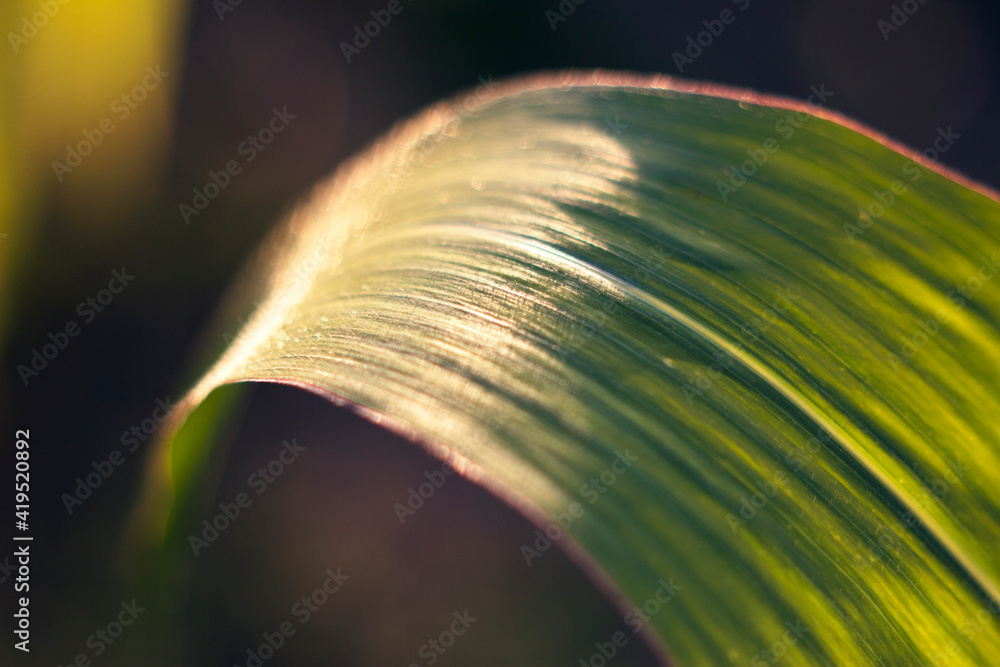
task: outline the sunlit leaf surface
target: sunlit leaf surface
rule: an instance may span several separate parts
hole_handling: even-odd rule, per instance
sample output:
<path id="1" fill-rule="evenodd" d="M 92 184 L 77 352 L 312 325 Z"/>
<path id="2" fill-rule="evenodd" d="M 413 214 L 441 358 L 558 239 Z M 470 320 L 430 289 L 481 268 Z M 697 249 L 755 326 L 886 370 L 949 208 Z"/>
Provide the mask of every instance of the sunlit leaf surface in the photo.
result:
<path id="1" fill-rule="evenodd" d="M 276 237 L 253 282 L 264 301 L 239 338 L 185 400 L 179 420 L 224 382 L 251 380 L 296 384 L 361 408 L 367 415 L 417 439 L 524 510 L 622 600 L 628 632 L 644 628 L 681 665 L 758 664 L 992 664 L 1000 654 L 998 579 L 1000 572 L 1000 293 L 997 272 L 1000 208 L 993 194 L 921 165 L 914 156 L 821 110 L 725 91 L 607 75 L 570 75 L 518 83 L 431 109 L 319 187 Z M 163 513 L 174 486 L 188 490 L 201 437 L 166 440 L 154 470 L 147 496 L 159 531 L 181 520 Z M 545 538 L 511 547 L 530 561 L 544 556 Z"/>

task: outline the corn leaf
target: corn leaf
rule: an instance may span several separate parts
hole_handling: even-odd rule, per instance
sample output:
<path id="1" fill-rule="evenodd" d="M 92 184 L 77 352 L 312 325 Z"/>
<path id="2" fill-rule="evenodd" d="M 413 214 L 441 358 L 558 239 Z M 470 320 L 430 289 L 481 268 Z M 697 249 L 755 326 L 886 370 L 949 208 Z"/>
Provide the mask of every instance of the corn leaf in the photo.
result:
<path id="1" fill-rule="evenodd" d="M 406 124 L 323 183 L 272 238 L 248 284 L 261 303 L 239 337 L 183 401 L 172 433 L 219 385 L 237 382 L 281 382 L 322 394 L 415 439 L 528 514 L 540 527 L 534 542 L 518 546 L 528 567 L 549 548 L 566 548 L 621 602 L 627 632 L 641 632 L 680 665 L 761 664 L 827 665 L 988 664 L 1000 654 L 1000 351 L 997 258 L 1000 247 L 1000 206 L 996 195 L 821 107 L 657 78 L 581 73 L 531 78 L 435 107 Z M 166 549 L 181 529 L 206 441 L 182 431 L 160 443 L 142 511 L 153 549 Z"/>

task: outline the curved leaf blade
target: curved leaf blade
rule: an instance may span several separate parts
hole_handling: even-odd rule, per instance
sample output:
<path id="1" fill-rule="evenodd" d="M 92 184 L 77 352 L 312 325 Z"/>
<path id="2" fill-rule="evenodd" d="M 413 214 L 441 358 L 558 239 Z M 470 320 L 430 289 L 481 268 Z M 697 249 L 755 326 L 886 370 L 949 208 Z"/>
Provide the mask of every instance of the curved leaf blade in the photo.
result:
<path id="1" fill-rule="evenodd" d="M 782 643 L 791 664 L 984 664 L 1000 651 L 998 579 L 1000 564 L 999 292 L 991 281 L 1000 244 L 997 196 L 923 164 L 914 156 L 820 110 L 659 79 L 571 75 L 511 84 L 473 111 L 461 102 L 433 108 L 339 173 L 290 218 L 273 271 L 259 273 L 265 300 L 238 340 L 186 400 L 187 412 L 224 381 L 288 382 L 343 400 L 436 447 L 435 452 L 528 510 L 557 518 L 578 513 L 563 541 L 634 604 L 643 605 L 667 585 L 675 595 L 625 619 L 631 630 L 648 624 L 680 664 L 747 664 Z M 888 191 L 894 198 L 877 216 L 865 212 Z M 515 545 L 530 561 L 536 545 Z"/>

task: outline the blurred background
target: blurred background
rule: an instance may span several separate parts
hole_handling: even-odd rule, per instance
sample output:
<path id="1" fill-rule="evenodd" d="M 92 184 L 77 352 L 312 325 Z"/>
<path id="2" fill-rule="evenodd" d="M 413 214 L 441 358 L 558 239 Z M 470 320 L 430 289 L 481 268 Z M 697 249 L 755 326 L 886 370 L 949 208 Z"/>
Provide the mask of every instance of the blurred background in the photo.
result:
<path id="1" fill-rule="evenodd" d="M 495 4 L 470 0 L 208 1 L 5 0 L 0 11 L 0 352 L 0 456 L 5 477 L 14 467 L 14 430 L 30 429 L 32 451 L 32 653 L 25 657 L 3 641 L 0 664 L 69 665 L 81 652 L 98 664 L 130 664 L 129 630 L 114 644 L 87 643 L 133 596 L 123 587 L 116 558 L 119 535 L 140 488 L 145 453 L 163 407 L 183 395 L 203 351 L 232 339 L 242 322 L 222 323 L 222 336 L 202 333 L 240 265 L 293 203 L 340 163 L 409 115 L 436 100 L 520 73 L 574 67 L 659 72 L 805 99 L 815 85 L 833 93 L 826 104 L 922 152 L 943 132 L 955 137 L 939 161 L 990 187 L 1000 187 L 999 11 L 995 3 L 949 0 L 919 2 L 719 0 L 681 3 L 631 0 L 513 0 Z M 293 605 L 339 568 L 352 578 L 265 665 L 598 665 L 594 647 L 623 627 L 621 615 L 568 557 L 553 550 L 527 568 L 519 548 L 534 539 L 534 526 L 489 494 L 453 476 L 402 525 L 394 508 L 441 465 L 422 450 L 316 397 L 285 387 L 255 389 L 230 435 L 232 452 L 220 474 L 216 505 L 248 490 L 250 476 L 276 459 L 285 440 L 306 447 L 224 533 L 196 558 L 179 649 L 191 665 L 247 665 L 253 651 L 289 617 Z M 9 521 L 0 529 L 0 586 L 5 637 L 14 606 Z M 425 647 L 466 610 L 478 620 L 443 655 Z M 613 658 L 620 665 L 655 665 L 651 651 L 634 640 Z M 123 458 L 95 488 L 77 491 L 78 481 L 103 468 L 116 449 Z M 381 16 L 376 35 L 358 36 Z"/>

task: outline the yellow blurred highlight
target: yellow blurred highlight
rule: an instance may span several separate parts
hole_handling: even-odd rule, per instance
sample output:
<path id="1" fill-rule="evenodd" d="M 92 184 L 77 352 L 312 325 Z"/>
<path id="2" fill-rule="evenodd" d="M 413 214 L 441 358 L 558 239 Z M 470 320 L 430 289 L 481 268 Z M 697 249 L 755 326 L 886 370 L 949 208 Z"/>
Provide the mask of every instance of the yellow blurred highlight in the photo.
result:
<path id="1" fill-rule="evenodd" d="M 26 43 L 19 43 L 15 67 L 21 70 L 16 111 L 22 163 L 42 192 L 53 192 L 60 203 L 74 211 L 73 219 L 85 222 L 89 229 L 110 223 L 130 203 L 155 191 L 165 165 L 174 99 L 180 76 L 180 30 L 186 17 L 186 2 L 171 0 L 136 3 L 113 0 L 49 0 L 44 3 L 51 11 L 58 8 Z M 84 133 L 101 139 L 70 173 L 53 168 L 53 161 L 67 162 L 67 145 L 94 144 Z M 21 13 L 14 24 L 15 32 L 24 30 L 23 17 L 39 16 L 43 1 L 19 2 Z M 170 74 L 149 91 L 141 88 L 144 78 L 148 82 L 147 66 Z M 131 95 L 138 85 L 143 92 L 141 101 Z M 114 127 L 106 136 L 99 127 Z M 13 50 L 9 36 L 5 48 Z"/>
<path id="2" fill-rule="evenodd" d="M 155 192 L 165 171 L 175 93 L 179 87 L 181 43 L 187 8 L 185 0 L 154 0 L 137 4 L 118 0 L 7 0 L 0 11 L 0 194 L 0 344 L 16 294 L 10 293 L 18 268 L 32 256 L 36 243 L 34 218 L 56 205 L 72 214 L 62 217 L 92 234 L 110 233 L 135 203 Z M 58 179 L 51 162 L 66 160 L 67 147 L 84 140 L 108 118 L 115 128 L 70 172 Z M 171 73 L 124 117 L 112 109 L 113 102 L 142 83 L 148 65 Z"/>

